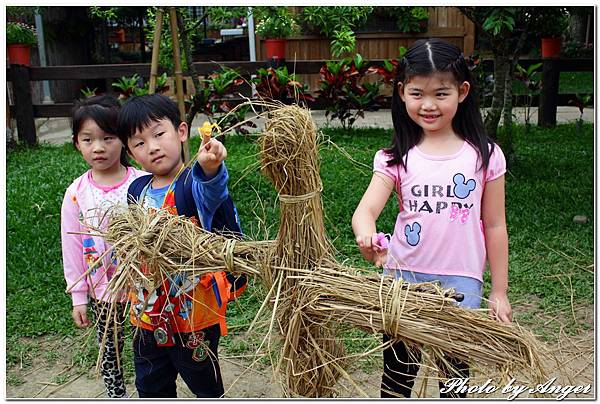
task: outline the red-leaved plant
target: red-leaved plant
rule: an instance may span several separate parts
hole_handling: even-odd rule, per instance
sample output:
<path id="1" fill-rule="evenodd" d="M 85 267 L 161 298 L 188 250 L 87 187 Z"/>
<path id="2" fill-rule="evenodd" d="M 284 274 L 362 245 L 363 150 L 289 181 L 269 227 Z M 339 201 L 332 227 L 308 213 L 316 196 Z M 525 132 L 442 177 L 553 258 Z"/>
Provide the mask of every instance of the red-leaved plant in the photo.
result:
<path id="1" fill-rule="evenodd" d="M 367 74 L 379 74 L 382 78 L 384 84 L 392 86 L 397 74 L 398 61 L 399 60 L 395 59 L 390 60 L 383 60 L 383 66 L 372 66 L 367 70 Z"/>
<path id="2" fill-rule="evenodd" d="M 298 81 L 295 74 L 289 74 L 286 66 L 281 66 L 276 69 L 272 67 L 266 69 L 262 68 L 257 70 L 257 78 L 253 79 L 258 94 L 261 98 L 277 100 L 283 103 L 288 104 L 292 102 L 301 103 L 313 102 L 315 98 L 309 94 L 309 86 Z"/>
<path id="3" fill-rule="evenodd" d="M 358 117 L 364 118 L 364 111 L 375 111 L 381 108 L 385 98 L 379 94 L 379 82 L 373 83 L 368 83 L 363 80 L 368 70 L 368 62 L 360 54 L 356 54 L 354 58 L 347 58 L 337 61 L 329 61 L 319 70 L 320 77 L 319 84 L 320 88 L 317 92 L 321 98 L 327 101 L 326 118 L 331 114 L 331 119 L 339 119 L 344 129 L 350 129 Z"/>
<path id="4" fill-rule="evenodd" d="M 229 113 L 234 107 L 234 100 L 240 88 L 245 82 L 237 70 L 224 67 L 210 75 L 206 79 L 202 80 L 202 87 L 192 96 L 187 108 L 192 111 L 187 114 L 194 117 L 196 113 L 202 113 L 208 116 L 210 121 L 217 121 L 222 129 L 226 129 L 239 123 L 245 121 L 245 115 L 250 111 L 250 106 L 246 106 L 239 108 L 229 115 Z M 246 134 L 250 132 L 244 126 L 253 128 L 257 126 L 253 122 L 249 121 L 235 128 L 237 132 Z"/>

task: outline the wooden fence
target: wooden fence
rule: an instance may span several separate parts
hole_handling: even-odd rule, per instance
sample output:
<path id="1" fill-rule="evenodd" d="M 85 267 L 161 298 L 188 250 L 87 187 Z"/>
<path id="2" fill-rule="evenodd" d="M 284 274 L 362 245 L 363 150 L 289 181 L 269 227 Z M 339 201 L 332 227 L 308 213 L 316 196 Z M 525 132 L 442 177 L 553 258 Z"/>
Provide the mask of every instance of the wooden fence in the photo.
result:
<path id="1" fill-rule="evenodd" d="M 475 25 L 455 7 L 436 6 L 438 7 L 428 7 L 429 18 L 427 22 L 427 31 L 422 33 L 376 32 L 356 32 L 356 47 L 355 51 L 367 59 L 389 59 L 398 57 L 398 46 L 408 47 L 415 41 L 422 38 L 429 38 L 434 37 L 443 39 L 456 45 L 463 50 L 464 55 L 473 54 L 475 38 Z M 322 36 L 310 35 L 303 35 L 287 38 L 286 60 L 309 60 L 330 59 L 330 41 Z M 257 60 L 263 59 L 264 51 L 264 42 L 258 35 L 256 39 L 257 47 Z M 300 12 L 303 7 L 292 7 L 296 12 Z"/>
<path id="2" fill-rule="evenodd" d="M 95 65 L 32 67 L 20 65 L 10 65 L 7 69 L 7 80 L 12 82 L 14 101 L 10 108 L 10 115 L 16 119 L 19 138 L 30 144 L 37 144 L 37 139 L 34 118 L 47 117 L 69 117 L 73 103 L 33 104 L 30 82 L 46 80 L 109 79 L 115 79 L 136 74 L 144 78 L 149 78 L 150 64 L 119 64 L 117 65 Z M 573 94 L 558 94 L 559 75 L 561 71 L 593 71 L 593 59 L 543 59 L 543 89 L 539 99 L 534 100 L 534 105 L 540 105 L 538 124 L 542 126 L 553 126 L 556 122 L 557 105 L 567 105 Z M 236 62 L 206 62 L 194 63 L 195 71 L 201 76 L 208 75 L 224 66 L 238 69 L 243 75 L 248 76 L 255 73 L 258 68 L 267 67 L 269 62 Z M 288 69 L 299 74 L 316 74 L 323 64 L 324 60 L 304 60 L 295 62 L 287 62 Z M 522 59 L 519 63 L 525 67 L 541 61 L 533 59 Z M 314 109 L 322 109 L 326 106 L 322 101 L 310 106 Z M 370 60 L 371 65 L 382 65 L 383 60 Z M 491 61 L 485 61 L 488 68 Z"/>
<path id="3" fill-rule="evenodd" d="M 473 54 L 475 42 L 475 25 L 455 7 L 435 6 L 437 7 L 428 7 L 429 18 L 427 22 L 427 30 L 422 33 L 401 33 L 396 31 L 370 32 L 356 32 L 356 46 L 354 52 L 359 53 L 367 60 L 393 59 L 398 57 L 400 45 L 406 48 L 419 39 L 436 37 L 454 44 L 460 48 L 466 56 Z M 289 61 L 300 60 L 332 60 L 330 49 L 330 40 L 322 36 L 314 35 L 299 35 L 287 39 L 285 59 Z M 298 80 L 308 85 L 311 90 L 318 88 L 318 74 L 298 74 Z M 257 50 L 256 60 L 264 60 L 265 50 L 264 39 L 257 35 L 256 38 Z M 292 7 L 297 14 L 304 7 Z"/>

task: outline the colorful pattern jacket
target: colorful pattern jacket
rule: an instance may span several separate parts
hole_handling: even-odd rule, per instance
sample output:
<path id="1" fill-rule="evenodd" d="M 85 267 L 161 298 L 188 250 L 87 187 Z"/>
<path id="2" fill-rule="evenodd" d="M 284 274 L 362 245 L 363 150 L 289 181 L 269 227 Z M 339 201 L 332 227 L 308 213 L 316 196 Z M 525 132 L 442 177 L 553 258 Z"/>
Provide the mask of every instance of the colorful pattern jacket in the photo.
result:
<path id="1" fill-rule="evenodd" d="M 132 304 L 131 319 L 132 324 L 148 330 L 153 330 L 168 323 L 173 333 L 188 333 L 201 330 L 215 324 L 220 324 L 221 335 L 227 335 L 226 318 L 226 308 L 228 302 L 238 297 L 246 287 L 246 276 L 237 277 L 222 271 L 202 275 L 188 276 L 178 275 L 164 280 L 163 285 L 136 285 L 136 292 L 130 294 L 130 300 Z M 168 209 L 172 214 L 185 215 L 203 227 L 215 231 L 227 231 L 241 236 L 238 214 L 227 189 L 228 173 L 224 163 L 214 178 L 207 179 L 196 161 L 192 170 L 187 169 L 180 174 L 174 186 L 166 192 L 162 206 L 148 206 L 149 199 L 147 194 L 152 175 L 142 177 L 130 186 L 129 193 L 130 203 L 140 203 L 147 208 L 154 209 L 160 207 Z"/>
<path id="2" fill-rule="evenodd" d="M 115 263 L 111 255 L 105 256 L 101 264 L 93 267 L 93 263 L 106 251 L 107 247 L 103 239 L 99 237 L 77 234 L 72 234 L 89 231 L 81 222 L 97 225 L 107 210 L 119 205 L 124 209 L 127 205 L 127 189 L 135 179 L 147 173 L 128 166 L 126 177 L 120 182 L 112 186 L 105 186 L 95 183 L 89 170 L 74 181 L 66 190 L 61 209 L 61 237 L 64 274 L 68 289 L 72 288 L 70 292 L 74 306 L 88 304 L 88 297 L 105 301 L 109 301 L 109 296 L 105 293 L 108 282 L 115 268 Z M 82 275 L 90 269 L 89 276 Z"/>

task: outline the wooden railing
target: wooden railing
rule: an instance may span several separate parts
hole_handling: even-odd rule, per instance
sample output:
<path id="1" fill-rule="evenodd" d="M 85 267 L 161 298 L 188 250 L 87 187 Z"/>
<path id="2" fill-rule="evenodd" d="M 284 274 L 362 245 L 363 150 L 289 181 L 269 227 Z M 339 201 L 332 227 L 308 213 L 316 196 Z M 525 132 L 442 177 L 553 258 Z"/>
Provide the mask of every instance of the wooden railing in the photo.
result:
<path id="1" fill-rule="evenodd" d="M 69 117 L 73 103 L 33 104 L 30 82 L 46 80 L 112 79 L 138 74 L 142 78 L 149 78 L 150 64 L 116 64 L 114 65 L 82 65 L 39 67 L 30 67 L 19 65 L 10 65 L 7 69 L 7 80 L 13 83 L 14 104 L 10 106 L 11 115 L 16 119 L 19 138 L 30 144 L 38 142 L 33 118 L 46 117 Z M 593 71 L 593 59 L 523 59 L 518 62 L 525 67 L 543 61 L 543 88 L 539 98 L 534 99 L 534 105 L 539 105 L 538 124 L 542 126 L 553 126 L 556 122 L 557 105 L 566 105 L 575 96 L 571 94 L 558 94 L 559 75 L 561 71 L 575 72 L 580 71 Z M 209 75 L 223 66 L 238 69 L 242 75 L 249 76 L 255 73 L 257 69 L 269 66 L 269 62 L 247 62 L 235 61 L 233 62 L 202 62 L 194 63 L 194 70 L 201 76 Z M 304 60 L 293 62 L 287 61 L 288 70 L 299 74 L 317 74 L 325 61 L 321 60 Z M 314 109 L 323 109 L 327 105 L 321 101 L 310 106 Z M 490 59 L 483 62 L 485 70 L 492 70 L 493 63 Z M 370 60 L 370 65 L 382 65 L 383 60 Z M 163 73 L 159 68 L 159 74 Z"/>

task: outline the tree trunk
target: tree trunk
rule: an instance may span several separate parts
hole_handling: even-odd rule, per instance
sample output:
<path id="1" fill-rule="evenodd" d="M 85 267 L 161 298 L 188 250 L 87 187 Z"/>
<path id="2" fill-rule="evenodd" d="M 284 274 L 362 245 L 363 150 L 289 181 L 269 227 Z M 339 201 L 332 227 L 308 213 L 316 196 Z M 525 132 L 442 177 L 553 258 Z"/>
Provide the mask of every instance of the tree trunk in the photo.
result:
<path id="1" fill-rule="evenodd" d="M 514 47 L 510 46 L 508 47 L 512 49 L 512 54 L 510 58 L 510 63 L 508 63 L 508 71 L 505 80 L 504 102 L 503 111 L 503 129 L 501 138 L 499 141 L 505 154 L 508 167 L 512 167 L 516 161 L 515 162 L 516 156 L 514 149 L 513 138 L 514 127 L 513 129 L 513 116 L 512 112 L 513 108 L 513 93 L 512 84 L 519 58 L 527 36 L 527 31 L 523 29 Z"/>
<path id="2" fill-rule="evenodd" d="M 514 129 L 512 112 L 513 106 L 513 100 L 512 81 L 514 74 L 514 70 L 511 63 L 505 79 L 505 89 L 503 115 L 503 125 L 498 137 L 498 142 L 504 152 L 507 165 L 507 168 L 512 167 L 515 162 L 515 154 L 513 140 L 513 133 Z"/>
<path id="3" fill-rule="evenodd" d="M 183 52 L 187 67 L 186 74 L 191 76 L 194 88 L 194 92 L 198 92 L 201 88 L 201 84 L 198 78 L 198 75 L 193 65 L 192 47 L 185 26 L 182 15 L 178 12 L 177 24 L 180 35 Z M 198 105 L 192 104 L 186 116 L 186 121 L 190 129 L 195 116 L 198 112 Z"/>
<path id="4" fill-rule="evenodd" d="M 505 79 L 504 99 L 503 104 L 503 126 L 512 126 L 513 122 L 512 110 L 513 108 L 513 103 L 512 96 L 513 98 L 512 84 L 514 73 L 514 71 L 510 65 Z"/>
<path id="5" fill-rule="evenodd" d="M 588 15 L 581 13 L 576 13 L 570 16 L 569 31 L 570 37 L 575 41 L 581 42 L 585 42 L 586 38 L 587 23 Z"/>
<path id="6" fill-rule="evenodd" d="M 506 78 L 509 73 L 509 57 L 505 53 L 505 49 L 502 47 L 493 47 L 496 51 L 494 54 L 494 87 L 491 108 L 485 119 L 485 127 L 488 134 L 492 139 L 496 139 L 499 121 L 503 111 L 505 90 L 506 86 Z"/>

